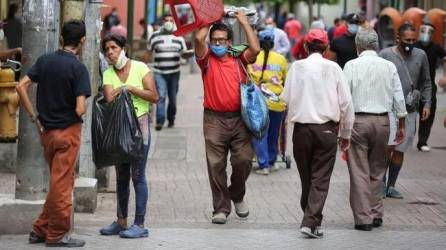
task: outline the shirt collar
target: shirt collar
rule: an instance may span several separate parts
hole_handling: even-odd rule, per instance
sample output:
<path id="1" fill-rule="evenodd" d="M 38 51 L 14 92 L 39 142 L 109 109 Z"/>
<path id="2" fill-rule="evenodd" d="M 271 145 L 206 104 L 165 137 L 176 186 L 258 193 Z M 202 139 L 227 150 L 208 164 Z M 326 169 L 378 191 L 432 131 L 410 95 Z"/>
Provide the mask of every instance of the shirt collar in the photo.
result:
<path id="1" fill-rule="evenodd" d="M 378 56 L 377 52 L 373 50 L 365 50 L 367 51 L 363 51 L 359 56 L 359 57 L 366 56 Z"/>
<path id="2" fill-rule="evenodd" d="M 310 58 L 314 58 L 312 59 L 317 58 L 322 58 L 322 54 L 321 54 L 317 52 L 311 54 L 307 57 Z"/>

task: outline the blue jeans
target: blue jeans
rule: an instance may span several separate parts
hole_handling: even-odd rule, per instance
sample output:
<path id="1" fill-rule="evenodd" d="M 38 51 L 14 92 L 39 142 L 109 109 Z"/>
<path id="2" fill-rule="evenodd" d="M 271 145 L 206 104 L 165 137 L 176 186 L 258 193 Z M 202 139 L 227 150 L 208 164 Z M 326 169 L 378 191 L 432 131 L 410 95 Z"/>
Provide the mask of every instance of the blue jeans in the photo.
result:
<path id="1" fill-rule="evenodd" d="M 175 119 L 176 111 L 176 99 L 179 87 L 180 72 L 176 72 L 178 73 L 164 74 L 155 73 L 155 79 L 157 88 L 159 95 L 159 100 L 157 104 L 156 113 L 156 123 L 159 125 L 163 125 L 165 121 L 166 117 L 166 96 L 168 97 L 169 101 L 167 108 L 167 117 L 168 121 L 173 123 Z"/>
<path id="2" fill-rule="evenodd" d="M 268 132 L 263 138 L 259 140 L 260 139 L 253 138 L 253 146 L 255 150 L 258 163 L 260 168 L 267 168 L 275 164 L 278 152 L 278 140 L 284 112 L 277 112 L 269 110 L 269 117 L 270 121 L 269 125 Z"/>
<path id="3" fill-rule="evenodd" d="M 128 206 L 130 190 L 130 174 L 132 180 L 135 192 L 135 200 L 136 204 L 134 225 L 143 225 L 146 212 L 146 207 L 148 199 L 148 186 L 146 176 L 146 166 L 150 144 L 150 132 L 149 119 L 147 114 L 146 114 L 138 118 L 144 139 L 144 159 L 138 161 L 131 164 L 127 164 L 116 166 L 117 190 L 117 198 L 118 202 L 117 209 L 117 218 L 128 218 Z"/>

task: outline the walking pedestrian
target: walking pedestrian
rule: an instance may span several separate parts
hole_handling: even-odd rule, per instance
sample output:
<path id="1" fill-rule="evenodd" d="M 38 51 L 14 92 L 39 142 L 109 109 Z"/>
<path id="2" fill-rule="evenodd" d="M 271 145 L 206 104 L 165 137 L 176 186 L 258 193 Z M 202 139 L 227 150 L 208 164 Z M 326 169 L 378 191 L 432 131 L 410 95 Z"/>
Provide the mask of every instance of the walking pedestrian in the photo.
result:
<path id="1" fill-rule="evenodd" d="M 443 75 L 441 80 L 440 78 L 440 82 L 446 82 L 446 53 L 444 49 L 432 41 L 432 36 L 435 31 L 435 27 L 430 23 L 426 23 L 420 26 L 419 40 L 414 46 L 421 49 L 426 53 L 429 64 L 429 68 L 432 91 L 431 102 L 431 110 L 429 118 L 423 121 L 420 116 L 419 122 L 418 139 L 417 147 L 419 151 L 428 152 L 430 151 L 430 147 L 428 146 L 427 142 L 429 138 L 432 126 L 435 119 L 435 114 L 437 106 L 437 97 L 436 99 L 437 87 L 435 81 L 435 75 L 437 67 L 437 62 L 442 59 L 443 65 Z M 421 102 L 419 113 L 422 113 L 423 106 Z"/>
<path id="2" fill-rule="evenodd" d="M 272 51 L 274 44 L 274 32 L 271 28 L 259 32 L 259 38 L 261 50 L 255 62 L 247 67 L 257 85 L 259 86 L 266 99 L 269 111 L 269 125 L 268 132 L 263 138 L 259 139 L 253 138 L 253 143 L 259 168 L 255 173 L 267 175 L 272 171 L 279 170 L 275 164 L 278 152 L 278 142 L 280 130 L 286 106 L 285 102 L 279 97 L 283 90 L 283 85 L 288 68 L 288 64 L 286 58 L 277 52 Z"/>
<path id="3" fill-rule="evenodd" d="M 382 181 L 387 168 L 386 148 L 390 132 L 388 113 L 394 112 L 399 120 L 399 127 L 396 138 L 396 143 L 401 143 L 404 136 L 404 118 L 407 114 L 403 92 L 397 70 L 394 64 L 379 57 L 376 51 L 379 47 L 378 34 L 372 29 L 363 29 L 356 36 L 355 41 L 359 57 L 346 63 L 344 73 L 352 95 L 355 117 L 350 147 L 348 151 L 348 166 L 350 177 L 350 203 L 353 213 L 356 230 L 371 231 L 373 227 L 380 227 L 383 222 L 384 209 L 382 199 Z"/>
<path id="4" fill-rule="evenodd" d="M 426 55 L 423 50 L 414 47 L 417 40 L 417 35 L 415 27 L 409 23 L 405 23 L 398 28 L 397 45 L 383 50 L 379 54 L 381 57 L 394 63 L 398 72 L 405 97 L 406 107 L 408 114 L 405 119 L 405 129 L 406 133 L 403 142 L 399 145 L 393 147 L 396 131 L 390 131 L 389 144 L 392 145 L 390 154 L 389 173 L 386 190 L 386 196 L 392 198 L 403 198 L 402 194 L 395 188 L 396 181 L 403 164 L 404 154 L 412 145 L 416 130 L 416 123 L 419 103 L 422 107 L 421 120 L 426 121 L 430 114 L 432 91 L 428 60 Z M 391 115 L 391 123 L 397 123 L 395 115 Z M 394 124 L 391 128 L 397 128 Z"/>
<path id="5" fill-rule="evenodd" d="M 187 48 L 183 37 L 178 37 L 173 34 L 174 28 L 174 18 L 169 14 L 164 16 L 161 30 L 156 32 L 151 36 L 146 54 L 144 59 L 146 63 L 151 60 L 153 55 L 155 79 L 160 98 L 157 104 L 156 111 L 156 124 L 155 128 L 159 131 L 163 128 L 166 118 L 166 97 L 168 97 L 169 101 L 167 108 L 167 113 L 168 127 L 170 128 L 174 127 L 177 105 L 176 101 L 179 88 L 180 70 L 180 60 Z"/>
<path id="6" fill-rule="evenodd" d="M 300 33 L 302 29 L 302 25 L 295 17 L 294 13 L 288 13 L 287 19 L 288 18 L 287 22 L 285 24 L 284 29 L 287 35 L 290 42 L 290 47 L 292 47 L 296 44 L 300 37 Z"/>
<path id="7" fill-rule="evenodd" d="M 102 40 L 102 49 L 107 59 L 112 66 L 107 69 L 103 74 L 104 95 L 108 103 L 113 101 L 115 97 L 121 93 L 122 88 L 126 88 L 130 94 L 138 121 L 142 132 L 144 148 L 143 154 L 144 158 L 130 164 L 119 165 L 115 166 L 116 172 L 117 220 L 108 226 L 99 230 L 102 235 L 118 235 L 123 238 L 133 238 L 148 237 L 149 232 L 144 226 L 148 196 L 148 191 L 146 173 L 146 168 L 151 136 L 150 132 L 149 103 L 153 103 L 157 102 L 159 98 L 153 77 L 153 75 L 145 63 L 128 59 L 125 53 L 126 41 L 125 37 L 114 34 L 110 34 Z M 127 228 L 128 206 L 130 191 L 129 185 L 132 178 L 135 194 L 135 218 L 132 226 Z"/>
<path id="8" fill-rule="evenodd" d="M 240 84 L 247 79 L 243 67 L 255 61 L 260 49 L 258 40 L 243 11 L 239 11 L 236 16 L 238 21 L 245 32 L 249 47 L 239 55 L 233 56 L 228 55 L 228 48 L 232 45 L 233 31 L 223 23 L 216 23 L 211 28 L 207 27 L 200 28 L 195 35 L 195 54 L 201 71 L 204 84 L 204 112 L 203 125 L 207 165 L 213 201 L 213 210 L 212 223 L 225 224 L 231 211 L 231 199 L 234 203 L 236 214 L 240 217 L 247 217 L 249 213 L 248 205 L 244 199 L 246 187 L 246 182 L 252 167 L 253 150 L 251 144 L 252 136 L 242 119 L 240 111 L 241 105 Z M 232 154 L 230 160 L 232 167 L 231 183 L 228 188 L 226 168 L 228 153 Z M 208 32 L 210 44 L 205 43 Z"/>
<path id="9" fill-rule="evenodd" d="M 281 29 L 277 28 L 273 18 L 269 17 L 265 19 L 265 27 L 274 30 L 275 37 L 273 50 L 286 57 L 289 52 L 291 47 L 288 38 L 287 34 Z"/>
<path id="10" fill-rule="evenodd" d="M 64 24 L 61 31 L 61 37 L 62 49 L 40 56 L 17 86 L 17 91 L 20 97 L 22 105 L 30 116 L 31 121 L 37 126 L 43 147 L 44 156 L 49 165 L 49 188 L 42 212 L 34 223 L 29 238 L 29 244 L 44 243 L 50 247 L 81 247 L 85 245 L 85 241 L 70 237 L 72 226 L 72 196 L 74 184 L 75 168 L 80 146 L 82 116 L 86 111 L 86 100 L 91 94 L 89 75 L 86 67 L 80 62 L 78 57 L 86 40 L 85 25 L 83 21 L 72 20 Z M 33 82 L 37 83 L 36 103 L 37 113 L 31 103 L 28 91 Z"/>
<path id="11" fill-rule="evenodd" d="M 323 217 L 322 212 L 328 192 L 329 184 L 336 157 L 338 137 L 339 131 L 341 150 L 346 151 L 349 146 L 354 117 L 350 92 L 341 68 L 334 62 L 326 59 L 322 56 L 328 45 L 328 37 L 325 31 L 313 29 L 306 36 L 305 48 L 311 54 L 308 58 L 294 62 L 290 68 L 286 78 L 284 90 L 282 94 L 288 108 L 288 121 L 294 124 L 293 137 L 293 153 L 298 169 L 302 185 L 302 191 L 300 204 L 304 214 L 300 229 L 301 233 L 313 238 L 323 237 L 323 233 L 320 227 Z"/>
<path id="12" fill-rule="evenodd" d="M 359 27 L 359 15 L 351 13 L 346 17 L 347 27 L 347 32 L 341 36 L 334 39 L 330 44 L 329 53 L 330 59 L 337 62 L 342 69 L 347 61 L 357 58 L 358 57 L 355 44 L 355 36 L 358 31 Z"/>

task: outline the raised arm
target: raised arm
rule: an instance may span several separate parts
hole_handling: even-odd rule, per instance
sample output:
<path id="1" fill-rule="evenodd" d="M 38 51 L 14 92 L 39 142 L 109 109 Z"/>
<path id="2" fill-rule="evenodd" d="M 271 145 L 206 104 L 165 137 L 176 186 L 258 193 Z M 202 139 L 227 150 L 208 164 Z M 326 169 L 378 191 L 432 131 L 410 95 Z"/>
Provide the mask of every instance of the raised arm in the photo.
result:
<path id="1" fill-rule="evenodd" d="M 195 49 L 194 47 L 196 57 L 201 58 L 205 56 L 207 52 L 207 48 L 206 39 L 210 27 L 208 26 L 204 26 L 206 27 L 201 27 L 195 34 Z"/>
<path id="2" fill-rule="evenodd" d="M 248 62 L 253 63 L 256 59 L 257 55 L 260 51 L 260 45 L 256 35 L 254 31 L 250 25 L 244 11 L 239 11 L 236 16 L 240 24 L 243 28 L 245 32 L 247 39 L 249 47 L 245 52 L 244 55 Z"/>

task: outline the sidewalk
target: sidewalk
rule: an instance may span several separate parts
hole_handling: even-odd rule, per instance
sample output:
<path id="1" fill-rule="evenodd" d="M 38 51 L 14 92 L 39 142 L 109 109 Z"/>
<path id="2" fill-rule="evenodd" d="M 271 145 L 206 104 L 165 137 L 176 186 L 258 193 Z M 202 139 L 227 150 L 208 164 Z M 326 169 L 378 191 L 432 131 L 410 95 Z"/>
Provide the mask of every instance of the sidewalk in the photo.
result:
<path id="1" fill-rule="evenodd" d="M 331 181 L 330 190 L 324 211 L 324 220 L 323 225 L 326 230 L 326 237 L 321 240 L 308 240 L 301 237 L 298 229 L 302 215 L 299 203 L 300 195 L 300 181 L 294 161 L 290 170 L 284 168 L 268 176 L 260 176 L 252 173 L 248 181 L 246 199 L 250 206 L 250 214 L 248 219 L 242 220 L 231 214 L 227 225 L 214 225 L 209 222 L 212 210 L 211 195 L 206 167 L 202 126 L 202 109 L 203 93 L 201 76 L 188 74 L 188 67 L 182 72 L 178 102 L 178 116 L 175 129 L 164 128 L 161 132 L 153 130 L 151 152 L 147 173 L 149 177 L 150 189 L 147 224 L 151 231 L 148 239 L 124 240 L 114 237 L 103 237 L 98 235 L 99 228 L 112 222 L 115 218 L 116 205 L 114 193 L 101 193 L 98 197 L 98 208 L 95 214 L 75 214 L 75 232 L 87 241 L 86 249 L 261 249 L 446 249 L 446 166 L 444 162 L 446 158 L 446 129 L 442 128 L 442 122 L 446 112 L 446 94 L 442 93 L 438 94 L 439 101 L 436 121 L 430 141 L 433 150 L 429 153 L 423 153 L 413 150 L 408 153 L 397 184 L 406 198 L 402 200 L 385 199 L 385 208 L 384 227 L 370 232 L 360 232 L 353 230 L 353 220 L 349 202 L 349 177 L 345 162 L 338 160 Z M 0 239 L 0 249 L 41 249 L 27 244 L 27 238 L 23 235 L 2 235 Z M 0 192 L 13 192 L 14 179 L 10 176 L 0 174 Z M 133 221 L 134 202 L 133 193 L 130 199 L 130 210 L 129 224 Z M 291 151 L 291 139 L 287 148 Z M 291 137 L 290 130 L 287 137 Z"/>

